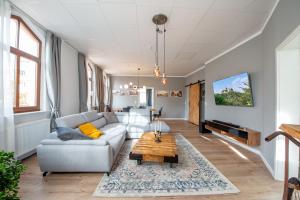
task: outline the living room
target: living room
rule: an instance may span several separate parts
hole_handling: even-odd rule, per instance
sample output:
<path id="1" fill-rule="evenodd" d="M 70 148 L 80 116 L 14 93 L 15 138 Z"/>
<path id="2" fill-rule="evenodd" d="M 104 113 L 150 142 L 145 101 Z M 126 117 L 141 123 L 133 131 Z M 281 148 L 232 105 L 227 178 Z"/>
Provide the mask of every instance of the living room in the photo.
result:
<path id="1" fill-rule="evenodd" d="M 242 199 L 246 200 L 283 199 L 299 199 L 300 193 L 299 169 L 300 109 L 300 21 L 300 0 L 292 0 L 124 0 L 0 0 L 0 181 L 0 199 L 142 199 L 146 198 L 161 199 Z"/>

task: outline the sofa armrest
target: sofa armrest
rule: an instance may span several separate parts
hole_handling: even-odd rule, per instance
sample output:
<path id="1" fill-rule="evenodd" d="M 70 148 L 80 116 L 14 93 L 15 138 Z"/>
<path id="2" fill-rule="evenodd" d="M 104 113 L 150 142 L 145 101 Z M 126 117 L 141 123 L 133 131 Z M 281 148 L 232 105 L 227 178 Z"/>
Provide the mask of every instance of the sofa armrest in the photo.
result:
<path id="1" fill-rule="evenodd" d="M 100 139 L 102 140 L 73 140 L 63 141 L 59 139 L 44 139 L 46 140 L 42 140 L 41 143 L 43 145 L 91 145 L 102 146 L 106 146 L 108 144 L 106 140 Z"/>

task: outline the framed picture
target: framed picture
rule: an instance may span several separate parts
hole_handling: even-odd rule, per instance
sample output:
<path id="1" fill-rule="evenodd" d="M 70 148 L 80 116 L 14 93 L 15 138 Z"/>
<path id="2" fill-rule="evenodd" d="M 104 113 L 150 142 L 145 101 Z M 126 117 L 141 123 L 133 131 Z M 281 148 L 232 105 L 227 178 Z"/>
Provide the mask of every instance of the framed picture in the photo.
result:
<path id="1" fill-rule="evenodd" d="M 114 95 L 125 96 L 126 94 L 126 92 L 122 90 L 112 90 L 112 94 Z"/>
<path id="2" fill-rule="evenodd" d="M 129 90 L 129 95 L 132 96 L 137 96 L 138 94 L 138 90 L 132 89 L 134 90 Z"/>
<path id="3" fill-rule="evenodd" d="M 157 97 L 168 97 L 169 96 L 169 92 L 166 90 L 158 90 L 157 93 Z"/>
<path id="4" fill-rule="evenodd" d="M 180 90 L 171 90 L 170 94 L 172 98 L 173 97 L 182 97 L 183 96 L 183 92 Z"/>
<path id="5" fill-rule="evenodd" d="M 119 90 L 112 90 L 112 94 L 115 95 L 120 95 L 121 93 L 121 91 Z"/>

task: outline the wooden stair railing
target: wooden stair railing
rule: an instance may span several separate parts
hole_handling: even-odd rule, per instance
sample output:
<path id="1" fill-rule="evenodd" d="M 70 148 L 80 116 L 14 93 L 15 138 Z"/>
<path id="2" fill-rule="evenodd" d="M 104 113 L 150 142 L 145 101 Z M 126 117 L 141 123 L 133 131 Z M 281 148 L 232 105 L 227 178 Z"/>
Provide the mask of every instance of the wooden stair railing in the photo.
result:
<path id="1" fill-rule="evenodd" d="M 278 136 L 281 135 L 285 136 L 285 162 L 284 181 L 284 187 L 283 200 L 290 200 L 291 198 L 291 194 L 289 194 L 289 176 L 288 172 L 289 166 L 289 141 L 293 142 L 294 144 L 300 148 L 300 142 L 296 139 L 300 139 L 300 125 L 282 124 L 280 127 L 280 129 L 284 131 L 278 131 L 277 131 L 265 138 L 265 141 L 269 142 Z"/>

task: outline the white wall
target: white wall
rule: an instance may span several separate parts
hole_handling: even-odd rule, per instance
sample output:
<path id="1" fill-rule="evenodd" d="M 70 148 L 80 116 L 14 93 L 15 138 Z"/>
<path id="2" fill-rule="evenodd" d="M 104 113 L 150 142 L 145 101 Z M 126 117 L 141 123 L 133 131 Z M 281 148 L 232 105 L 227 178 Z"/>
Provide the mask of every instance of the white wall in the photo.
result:
<path id="1" fill-rule="evenodd" d="M 300 71 L 300 54 L 299 49 L 290 49 L 286 50 L 282 50 L 277 53 L 277 115 L 277 128 L 283 123 L 300 124 L 300 81 L 299 77 Z M 279 180 L 283 180 L 284 176 L 284 170 L 285 158 L 284 151 L 281 150 L 285 148 L 285 141 L 284 137 L 279 137 L 276 141 L 276 147 L 275 170 L 275 177 Z M 291 142 L 290 143 L 289 154 L 290 158 L 289 169 L 289 176 L 294 177 L 298 177 L 299 163 L 299 148 Z"/>
<path id="2" fill-rule="evenodd" d="M 146 85 L 145 86 L 154 88 L 154 108 L 158 109 L 163 106 L 162 117 L 165 118 L 184 118 L 185 109 L 184 107 L 184 103 L 185 87 L 184 89 L 185 80 L 184 78 L 176 77 L 168 78 L 168 82 L 165 86 L 160 83 L 160 81 L 153 77 L 140 77 L 140 86 Z M 128 106 L 137 106 L 139 102 L 137 96 L 131 96 L 125 95 L 127 96 L 112 95 L 112 108 L 122 108 Z M 112 76 L 111 82 L 112 88 L 116 90 L 120 89 L 120 85 L 124 85 L 126 83 L 133 82 L 135 85 L 137 82 L 137 77 L 116 76 Z M 168 90 L 174 89 L 183 91 L 183 97 L 156 97 L 156 90 Z"/>
<path id="3" fill-rule="evenodd" d="M 62 42 L 61 53 L 61 108 L 61 115 L 63 116 L 72 114 L 80 112 L 79 111 L 79 87 L 78 64 L 78 51 L 71 47 L 71 46 L 64 42 Z"/>
<path id="4" fill-rule="evenodd" d="M 276 49 L 281 42 L 294 30 L 299 26 L 299 22 L 300 12 L 299 13 L 300 4 L 300 0 L 280 0 L 273 14 L 262 33 L 262 34 L 240 46 L 229 53 L 222 56 L 207 65 L 205 69 L 206 93 L 205 97 L 206 99 L 206 119 L 216 119 L 233 122 L 262 132 L 260 150 L 267 163 L 267 166 L 273 175 L 275 168 L 275 141 L 265 143 L 264 138 L 272 133 L 276 130 Z M 254 108 L 239 108 L 215 106 L 212 89 L 212 82 L 227 76 L 239 73 L 245 71 L 249 71 L 252 79 L 252 84 L 254 99 Z"/>

